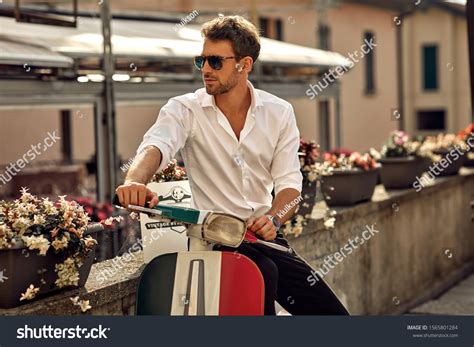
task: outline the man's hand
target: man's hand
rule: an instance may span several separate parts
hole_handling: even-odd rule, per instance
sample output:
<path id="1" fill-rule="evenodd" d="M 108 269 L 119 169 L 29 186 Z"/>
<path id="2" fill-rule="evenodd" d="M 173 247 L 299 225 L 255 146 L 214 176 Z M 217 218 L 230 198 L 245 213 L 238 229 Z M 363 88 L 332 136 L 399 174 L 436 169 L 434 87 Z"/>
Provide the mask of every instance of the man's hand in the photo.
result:
<path id="1" fill-rule="evenodd" d="M 133 182 L 127 182 L 117 188 L 115 192 L 117 195 L 122 206 L 127 207 L 128 205 L 132 205 L 145 206 L 146 201 L 149 201 L 149 207 L 151 208 L 156 205 L 159 201 L 157 195 L 147 188 L 145 184 Z"/>
<path id="2" fill-rule="evenodd" d="M 256 218 L 251 216 L 247 221 L 247 228 L 261 237 L 266 241 L 271 241 L 275 239 L 277 235 L 277 231 L 271 220 L 266 215 Z"/>

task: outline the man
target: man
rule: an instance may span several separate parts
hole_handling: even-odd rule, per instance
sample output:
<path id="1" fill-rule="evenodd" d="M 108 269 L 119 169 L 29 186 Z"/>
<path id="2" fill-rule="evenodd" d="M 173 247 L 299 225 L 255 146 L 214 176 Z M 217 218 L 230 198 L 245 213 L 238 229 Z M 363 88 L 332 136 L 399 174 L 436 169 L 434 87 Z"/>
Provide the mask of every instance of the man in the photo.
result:
<path id="1" fill-rule="evenodd" d="M 202 30 L 204 41 L 202 55 L 195 58 L 194 63 L 201 70 L 205 87 L 189 94 L 173 98 L 162 108 L 156 122 L 144 136 L 136 158 L 128 173 L 125 183 L 117 188 L 116 192 L 122 205 L 134 204 L 143 205 L 150 199 L 150 206 L 157 204 L 159 200 L 145 185 L 156 171 L 163 169 L 179 149 L 187 169 L 192 195 L 192 207 L 229 213 L 247 220 L 248 227 L 262 239 L 289 246 L 278 228 L 292 216 L 297 206 L 294 202 L 300 197 L 302 178 L 297 153 L 300 139 L 292 106 L 287 102 L 266 92 L 255 89 L 247 79 L 260 52 L 260 42 L 256 27 L 240 16 L 221 16 L 203 25 Z M 349 314 L 323 280 L 307 282 L 312 270 L 303 259 L 296 255 L 258 245 L 243 244 L 237 251 L 252 259 L 261 270 L 265 284 L 265 314 L 275 314 L 275 299 L 291 314 Z M 282 214 L 290 203 L 295 206 L 289 211 Z M 276 195 L 272 202 L 272 189 Z M 223 251 L 228 248 L 215 246 Z"/>

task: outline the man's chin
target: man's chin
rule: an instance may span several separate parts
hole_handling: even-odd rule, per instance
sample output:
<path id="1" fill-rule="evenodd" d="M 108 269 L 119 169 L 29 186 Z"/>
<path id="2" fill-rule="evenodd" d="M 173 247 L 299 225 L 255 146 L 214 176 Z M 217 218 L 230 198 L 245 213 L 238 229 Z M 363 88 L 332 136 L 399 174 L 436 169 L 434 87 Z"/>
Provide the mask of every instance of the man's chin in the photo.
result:
<path id="1" fill-rule="evenodd" d="M 206 92 L 210 95 L 217 95 L 218 93 L 218 91 L 216 89 L 209 86 L 205 86 L 206 90 Z"/>
<path id="2" fill-rule="evenodd" d="M 221 89 L 219 88 L 213 87 L 206 85 L 206 92 L 210 95 L 218 95 L 223 93 Z"/>
<path id="3" fill-rule="evenodd" d="M 205 88 L 206 88 L 206 92 L 210 95 L 217 95 L 224 94 L 230 91 L 231 90 L 226 88 L 220 87 L 212 87 L 208 85 L 206 85 Z"/>

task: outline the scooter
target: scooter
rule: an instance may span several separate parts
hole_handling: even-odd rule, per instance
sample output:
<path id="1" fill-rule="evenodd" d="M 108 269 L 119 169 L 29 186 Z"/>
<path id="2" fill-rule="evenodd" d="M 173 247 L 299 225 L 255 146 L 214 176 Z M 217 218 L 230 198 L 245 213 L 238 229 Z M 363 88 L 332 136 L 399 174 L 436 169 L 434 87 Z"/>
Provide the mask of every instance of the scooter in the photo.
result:
<path id="1" fill-rule="evenodd" d="M 264 283 L 262 275 L 256 264 L 247 257 L 236 252 L 219 251 L 213 250 L 215 244 L 236 248 L 244 242 L 261 244 L 285 252 L 292 252 L 292 250 L 272 242 L 263 241 L 246 228 L 246 223 L 243 219 L 229 214 L 204 210 L 158 204 L 151 208 L 129 204 L 126 208 L 148 214 L 151 218 L 163 221 L 176 221 L 186 225 L 189 242 L 189 251 L 160 255 L 146 265 L 139 279 L 136 301 L 136 315 L 218 315 L 225 316 L 238 315 L 243 316 L 264 315 Z M 115 206 L 122 208 L 116 195 L 113 201 Z"/>

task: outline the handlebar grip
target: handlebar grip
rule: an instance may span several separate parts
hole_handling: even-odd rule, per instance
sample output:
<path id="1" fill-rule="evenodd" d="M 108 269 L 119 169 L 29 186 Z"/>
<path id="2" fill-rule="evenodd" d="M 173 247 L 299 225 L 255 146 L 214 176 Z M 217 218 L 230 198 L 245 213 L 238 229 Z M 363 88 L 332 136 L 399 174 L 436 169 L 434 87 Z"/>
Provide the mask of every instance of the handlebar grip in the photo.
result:
<path id="1" fill-rule="evenodd" d="M 119 200 L 119 198 L 117 194 L 115 194 L 113 198 L 113 202 L 112 200 L 113 205 L 120 207 L 125 207 L 123 206 L 122 206 Z M 147 207 L 149 202 L 151 201 L 146 201 L 144 206 L 142 207 Z"/>

